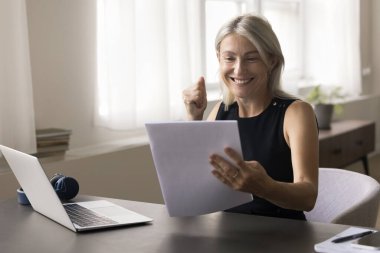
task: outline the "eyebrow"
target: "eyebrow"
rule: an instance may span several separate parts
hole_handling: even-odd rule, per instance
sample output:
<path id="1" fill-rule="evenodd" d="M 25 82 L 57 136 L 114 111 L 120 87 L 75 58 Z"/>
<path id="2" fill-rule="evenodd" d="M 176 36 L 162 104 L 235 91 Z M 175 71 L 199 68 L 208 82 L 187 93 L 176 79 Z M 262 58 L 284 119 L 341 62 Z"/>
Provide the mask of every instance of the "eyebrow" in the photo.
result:
<path id="1" fill-rule="evenodd" d="M 258 54 L 260 53 L 256 50 L 252 51 L 250 51 L 245 53 L 244 55 L 257 54 Z M 222 55 L 225 54 L 235 54 L 235 52 L 231 51 L 226 50 L 228 51 L 224 51 L 223 50 Z"/>

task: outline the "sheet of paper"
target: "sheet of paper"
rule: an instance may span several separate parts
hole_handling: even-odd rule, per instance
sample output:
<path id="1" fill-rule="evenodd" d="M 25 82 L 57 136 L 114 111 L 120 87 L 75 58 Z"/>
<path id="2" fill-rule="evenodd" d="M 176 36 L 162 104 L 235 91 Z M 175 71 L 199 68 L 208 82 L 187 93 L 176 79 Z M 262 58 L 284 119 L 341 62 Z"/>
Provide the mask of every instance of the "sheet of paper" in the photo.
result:
<path id="1" fill-rule="evenodd" d="M 367 231 L 373 229 L 368 229 L 356 227 L 351 227 L 332 237 L 327 240 L 320 243 L 316 244 L 314 248 L 316 252 L 333 253 L 356 253 L 361 252 L 359 253 L 374 252 L 380 252 L 376 250 L 373 250 L 359 249 L 352 246 L 352 243 L 356 243 L 357 239 L 355 240 L 338 243 L 333 243 L 332 240 L 341 237 L 355 234 Z"/>
<path id="2" fill-rule="evenodd" d="M 238 129 L 236 121 L 189 121 L 185 122 L 171 122 L 147 123 L 146 127 L 150 141 L 150 145 L 161 188 L 166 205 L 170 216 L 194 216 L 224 210 L 253 200 L 251 194 L 235 191 L 221 182 L 211 173 L 212 167 L 209 163 L 209 156 L 214 153 L 219 154 L 227 158 L 223 150 L 227 146 L 236 150 L 241 154 L 241 147 Z"/>

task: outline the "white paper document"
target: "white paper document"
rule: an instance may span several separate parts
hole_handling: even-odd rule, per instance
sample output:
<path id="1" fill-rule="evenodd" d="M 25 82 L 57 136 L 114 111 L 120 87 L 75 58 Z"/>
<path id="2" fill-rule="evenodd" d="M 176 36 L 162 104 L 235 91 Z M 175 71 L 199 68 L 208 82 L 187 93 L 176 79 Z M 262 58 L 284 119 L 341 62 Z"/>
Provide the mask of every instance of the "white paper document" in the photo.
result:
<path id="1" fill-rule="evenodd" d="M 167 209 L 170 216 L 194 216 L 224 210 L 253 200 L 251 194 L 235 191 L 218 180 L 211 172 L 213 168 L 209 163 L 209 156 L 215 153 L 227 158 L 224 152 L 224 147 L 230 147 L 241 153 L 241 147 L 237 123 L 236 121 L 188 121 L 184 122 L 170 122 L 146 123 L 146 127 L 150 141 L 150 145 L 161 188 Z"/>
<path id="2" fill-rule="evenodd" d="M 350 227 L 342 232 L 327 240 L 322 242 L 315 245 L 314 248 L 316 252 L 331 253 L 355 253 L 380 252 L 376 250 L 357 249 L 353 244 L 357 241 L 357 240 L 358 239 L 339 243 L 335 243 L 331 241 L 333 240 L 342 237 L 352 235 L 370 230 L 375 231 L 375 230 L 356 227 Z"/>

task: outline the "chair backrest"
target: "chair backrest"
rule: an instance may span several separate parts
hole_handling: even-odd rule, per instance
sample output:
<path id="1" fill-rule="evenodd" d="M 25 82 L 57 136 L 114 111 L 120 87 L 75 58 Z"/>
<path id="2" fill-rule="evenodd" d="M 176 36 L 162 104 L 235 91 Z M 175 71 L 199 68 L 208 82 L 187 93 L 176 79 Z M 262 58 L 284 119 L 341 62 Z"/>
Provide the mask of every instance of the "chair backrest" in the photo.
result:
<path id="1" fill-rule="evenodd" d="M 375 227 L 379 208 L 380 190 L 380 184 L 374 179 L 366 175 L 342 169 L 328 168 L 319 168 L 319 186 L 317 202 L 313 210 L 305 213 L 307 220 L 328 223 L 344 224 L 358 226 Z"/>

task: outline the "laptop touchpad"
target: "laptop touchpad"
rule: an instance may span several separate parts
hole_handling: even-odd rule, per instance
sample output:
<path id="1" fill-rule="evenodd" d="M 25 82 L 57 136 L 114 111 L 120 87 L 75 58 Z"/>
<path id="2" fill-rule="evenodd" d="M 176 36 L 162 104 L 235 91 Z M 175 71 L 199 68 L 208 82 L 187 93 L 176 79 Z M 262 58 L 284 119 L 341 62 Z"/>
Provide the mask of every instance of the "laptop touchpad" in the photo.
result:
<path id="1" fill-rule="evenodd" d="M 111 217 L 114 216 L 126 215 L 129 211 L 123 208 L 122 208 L 115 206 L 109 206 L 105 207 L 100 207 L 92 208 L 90 209 L 96 212 L 105 216 Z M 133 213 L 131 212 L 130 212 L 131 214 Z"/>

